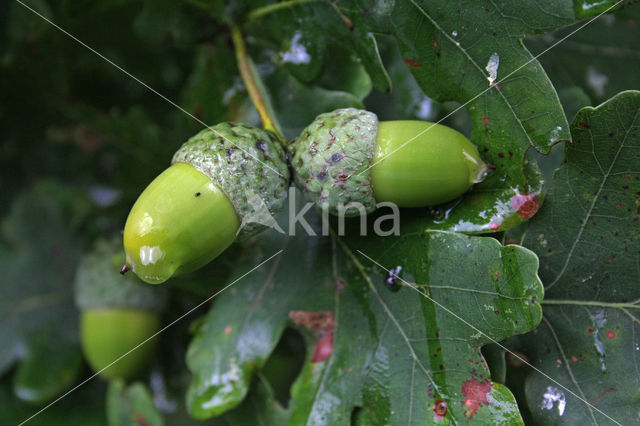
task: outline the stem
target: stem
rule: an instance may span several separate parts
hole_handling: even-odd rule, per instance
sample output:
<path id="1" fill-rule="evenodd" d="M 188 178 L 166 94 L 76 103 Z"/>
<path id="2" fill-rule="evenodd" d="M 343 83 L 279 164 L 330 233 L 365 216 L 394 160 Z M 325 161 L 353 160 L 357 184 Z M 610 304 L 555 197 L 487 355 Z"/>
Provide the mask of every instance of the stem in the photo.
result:
<path id="1" fill-rule="evenodd" d="M 540 304 L 547 305 L 568 305 L 587 306 L 607 308 L 622 309 L 640 309 L 640 305 L 637 305 L 638 301 L 628 303 L 620 302 L 622 303 L 610 302 L 589 301 L 577 300 L 542 300 Z"/>
<path id="2" fill-rule="evenodd" d="M 236 54 L 237 65 L 252 102 L 257 111 L 264 128 L 274 133 L 278 138 L 283 146 L 286 147 L 286 143 L 283 137 L 278 123 L 265 95 L 264 86 L 247 52 L 246 47 L 242 33 L 238 26 L 232 26 L 232 38 Z"/>
<path id="3" fill-rule="evenodd" d="M 323 0 L 290 0 L 272 4 L 257 8 L 253 10 L 248 14 L 247 19 L 248 22 L 254 21 L 264 16 L 278 11 L 284 9 L 307 3 L 317 2 Z"/>

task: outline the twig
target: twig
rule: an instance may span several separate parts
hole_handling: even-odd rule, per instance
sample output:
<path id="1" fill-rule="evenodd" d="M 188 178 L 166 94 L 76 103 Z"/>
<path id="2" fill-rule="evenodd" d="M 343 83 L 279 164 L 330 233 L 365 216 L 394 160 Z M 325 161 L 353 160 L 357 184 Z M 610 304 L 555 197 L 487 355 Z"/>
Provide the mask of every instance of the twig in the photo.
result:
<path id="1" fill-rule="evenodd" d="M 264 128 L 274 133 L 278 138 L 283 146 L 287 145 L 283 137 L 278 123 L 268 101 L 264 87 L 261 79 L 247 52 L 242 32 L 237 25 L 232 28 L 232 38 L 235 48 L 237 64 L 242 78 L 252 102 L 258 113 Z"/>

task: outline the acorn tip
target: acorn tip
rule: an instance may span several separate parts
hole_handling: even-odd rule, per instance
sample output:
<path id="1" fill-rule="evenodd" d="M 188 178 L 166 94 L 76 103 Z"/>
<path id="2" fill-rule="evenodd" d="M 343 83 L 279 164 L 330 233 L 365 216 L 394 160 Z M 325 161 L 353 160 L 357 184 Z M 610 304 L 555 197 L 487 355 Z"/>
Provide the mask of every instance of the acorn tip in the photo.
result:
<path id="1" fill-rule="evenodd" d="M 122 267 L 120 271 L 120 274 L 123 275 L 131 269 L 130 265 L 127 263 L 125 263 Z"/>

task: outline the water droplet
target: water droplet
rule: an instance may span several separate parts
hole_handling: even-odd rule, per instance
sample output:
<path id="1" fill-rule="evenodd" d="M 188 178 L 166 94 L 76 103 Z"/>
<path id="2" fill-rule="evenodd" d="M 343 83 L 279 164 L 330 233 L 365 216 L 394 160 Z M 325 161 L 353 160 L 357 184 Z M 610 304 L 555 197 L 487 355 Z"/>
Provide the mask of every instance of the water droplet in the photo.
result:
<path id="1" fill-rule="evenodd" d="M 555 403 L 557 402 L 557 407 L 559 415 L 562 416 L 565 410 L 566 406 L 566 399 L 564 393 L 558 389 L 549 385 L 547 388 L 547 392 L 543 395 L 543 399 L 542 403 L 541 408 L 549 410 L 553 409 Z"/>
<path id="2" fill-rule="evenodd" d="M 306 47 L 302 44 L 300 42 L 302 35 L 299 31 L 296 31 L 291 41 L 291 46 L 289 50 L 280 54 L 281 58 L 281 62 L 286 63 L 290 63 L 298 65 L 301 64 L 307 64 L 311 61 L 311 57 L 307 51 Z"/>
<path id="3" fill-rule="evenodd" d="M 490 57 L 486 67 L 485 68 L 489 74 L 488 79 L 490 85 L 493 85 L 496 79 L 497 79 L 497 75 L 499 64 L 500 59 L 498 53 L 493 53 Z"/>

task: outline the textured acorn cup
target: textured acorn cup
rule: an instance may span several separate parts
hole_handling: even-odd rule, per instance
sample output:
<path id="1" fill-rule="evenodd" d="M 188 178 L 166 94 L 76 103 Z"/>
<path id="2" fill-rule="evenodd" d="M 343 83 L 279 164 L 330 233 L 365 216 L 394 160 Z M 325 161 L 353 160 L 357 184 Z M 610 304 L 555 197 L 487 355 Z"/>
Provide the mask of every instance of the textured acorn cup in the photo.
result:
<path id="1" fill-rule="evenodd" d="M 131 269 L 144 281 L 155 284 L 164 282 L 172 276 L 197 269 L 221 254 L 238 237 L 247 237 L 263 230 L 286 202 L 289 175 L 284 152 L 275 135 L 270 132 L 242 124 L 221 123 L 199 133 L 188 140 L 174 155 L 171 166 L 157 177 L 138 198 L 129 215 L 124 229 L 124 245 L 127 257 L 124 271 Z"/>
<path id="2" fill-rule="evenodd" d="M 167 294 L 162 288 L 149 287 L 133 276 L 124 277 L 117 273 L 124 258 L 119 238 L 111 241 L 99 241 L 94 250 L 84 257 L 78 267 L 75 279 L 75 294 L 76 304 L 81 311 L 80 325 L 82 349 L 86 359 L 92 369 L 105 379 L 131 379 L 144 372 L 153 356 L 156 342 L 152 339 L 138 347 L 142 343 L 157 332 L 161 325 L 160 313 L 166 304 Z"/>
<path id="3" fill-rule="evenodd" d="M 361 212 L 355 207 L 359 202 L 367 213 L 374 211 L 378 202 L 391 202 L 400 207 L 420 207 L 441 204 L 452 200 L 462 195 L 474 184 L 483 180 L 488 168 L 481 159 L 477 149 L 465 136 L 448 127 L 424 121 L 398 121 L 380 122 L 374 113 L 362 110 L 347 108 L 319 115 L 290 146 L 296 184 L 305 194 L 308 199 L 320 206 L 326 205 L 330 213 L 339 214 L 341 210 L 345 216 L 357 216 Z"/>

